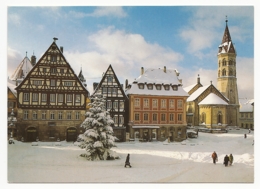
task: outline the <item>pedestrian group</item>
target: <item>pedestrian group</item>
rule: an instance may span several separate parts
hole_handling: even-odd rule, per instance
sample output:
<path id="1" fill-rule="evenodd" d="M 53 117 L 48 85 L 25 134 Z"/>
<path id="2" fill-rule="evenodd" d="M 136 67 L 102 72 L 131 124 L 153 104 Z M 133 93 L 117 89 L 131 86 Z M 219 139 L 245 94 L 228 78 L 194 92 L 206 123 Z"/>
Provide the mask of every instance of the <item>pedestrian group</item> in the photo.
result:
<path id="1" fill-rule="evenodd" d="M 224 162 L 222 163 L 226 166 L 224 167 L 231 166 L 233 163 L 233 159 L 234 159 L 232 154 L 228 155 L 230 156 L 226 155 L 224 158 Z M 218 162 L 218 157 L 216 152 L 214 151 L 212 154 L 213 163 L 216 164 L 217 160 Z"/>

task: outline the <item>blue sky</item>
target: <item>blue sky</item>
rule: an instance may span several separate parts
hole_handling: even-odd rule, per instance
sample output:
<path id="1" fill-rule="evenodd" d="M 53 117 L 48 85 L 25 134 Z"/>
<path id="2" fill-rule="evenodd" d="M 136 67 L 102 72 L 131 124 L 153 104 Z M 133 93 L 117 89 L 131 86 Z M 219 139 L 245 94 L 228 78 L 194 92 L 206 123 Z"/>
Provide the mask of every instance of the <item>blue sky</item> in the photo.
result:
<path id="1" fill-rule="evenodd" d="M 81 67 L 87 82 L 89 91 L 92 92 L 93 82 L 99 82 L 103 73 L 111 63 L 121 83 L 124 84 L 126 79 L 131 82 L 140 75 L 140 68 L 161 68 L 165 66 L 170 69 L 178 69 L 184 87 L 196 83 L 198 74 L 203 85 L 209 85 L 211 80 L 216 87 L 217 75 L 217 57 L 218 47 L 221 43 L 226 23 L 225 20 L 227 15 L 229 29 L 231 37 L 237 51 L 237 77 L 239 98 L 254 98 L 254 19 L 255 10 L 254 6 L 178 6 L 174 5 L 156 6 L 85 6 L 11 6 L 7 7 L 7 76 L 11 76 L 15 69 L 25 56 L 27 51 L 28 58 L 34 53 L 38 60 L 51 44 L 54 36 L 58 38 L 57 45 L 64 47 L 64 55 L 77 75 Z"/>

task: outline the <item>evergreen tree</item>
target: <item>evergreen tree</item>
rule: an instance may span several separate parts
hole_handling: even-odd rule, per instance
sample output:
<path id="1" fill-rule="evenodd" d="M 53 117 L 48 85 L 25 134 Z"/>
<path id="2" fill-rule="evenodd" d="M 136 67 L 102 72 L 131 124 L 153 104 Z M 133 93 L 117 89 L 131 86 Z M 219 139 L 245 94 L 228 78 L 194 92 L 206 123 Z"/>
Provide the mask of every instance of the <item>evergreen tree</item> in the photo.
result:
<path id="1" fill-rule="evenodd" d="M 86 111 L 86 118 L 81 125 L 81 127 L 85 128 L 85 132 L 79 136 L 81 141 L 79 147 L 86 150 L 86 154 L 81 154 L 81 156 L 85 157 L 89 160 L 100 160 L 113 159 L 117 159 L 118 157 L 115 152 L 109 150 L 116 145 L 114 143 L 117 138 L 113 134 L 113 130 L 111 126 L 114 123 L 109 114 L 105 109 L 105 100 L 103 97 L 95 96 L 91 98 L 91 102 L 93 102 L 88 105 L 91 107 L 87 113 Z"/>

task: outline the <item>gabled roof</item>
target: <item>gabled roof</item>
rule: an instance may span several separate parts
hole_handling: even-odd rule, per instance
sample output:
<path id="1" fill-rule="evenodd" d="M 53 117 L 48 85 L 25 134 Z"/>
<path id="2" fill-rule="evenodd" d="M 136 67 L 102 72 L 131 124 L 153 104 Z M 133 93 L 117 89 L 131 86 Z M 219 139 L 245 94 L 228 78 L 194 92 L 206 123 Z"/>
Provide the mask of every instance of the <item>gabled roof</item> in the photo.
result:
<path id="1" fill-rule="evenodd" d="M 189 86 L 183 88 L 186 92 L 190 92 L 197 84 L 196 82 L 195 84 L 193 84 Z"/>
<path id="2" fill-rule="evenodd" d="M 31 62 L 27 56 L 21 61 L 21 62 L 16 69 L 10 78 L 10 79 L 14 81 L 18 79 L 21 79 L 25 78 L 28 73 L 29 73 L 33 66 L 32 66 Z"/>
<path id="3" fill-rule="evenodd" d="M 107 76 L 109 70 L 111 70 L 114 76 L 114 78 L 117 84 L 120 88 L 121 92 L 124 97 L 127 97 L 123 89 L 121 84 L 120 83 L 120 82 L 117 77 L 113 68 L 112 69 L 112 65 L 110 64 L 105 73 L 104 75 L 103 73 L 103 75 L 100 82 L 99 82 L 97 86 L 93 92 L 91 96 L 95 95 L 98 90 L 99 90 L 102 85 L 104 81 Z"/>
<path id="4" fill-rule="evenodd" d="M 197 104 L 200 105 L 228 105 L 228 103 L 226 102 L 218 96 L 216 94 L 212 93 L 211 93 L 199 103 Z"/>
<path id="5" fill-rule="evenodd" d="M 168 69 L 169 70 L 159 69 L 161 68 L 157 69 L 148 69 L 142 74 L 131 84 L 131 88 L 126 89 L 126 94 L 133 94 L 148 95 L 169 96 L 190 96 L 187 92 L 183 90 L 181 83 L 176 75 L 180 74 L 176 70 L 172 70 Z M 152 90 L 148 89 L 146 85 L 144 85 L 144 88 L 142 89 L 139 88 L 138 84 L 150 84 L 157 85 L 161 85 L 161 90 L 157 90 L 155 85 Z M 165 85 L 169 85 L 169 86 L 173 85 L 177 85 L 178 86 L 178 90 L 173 90 L 170 86 L 170 90 L 165 90 L 163 86 Z"/>

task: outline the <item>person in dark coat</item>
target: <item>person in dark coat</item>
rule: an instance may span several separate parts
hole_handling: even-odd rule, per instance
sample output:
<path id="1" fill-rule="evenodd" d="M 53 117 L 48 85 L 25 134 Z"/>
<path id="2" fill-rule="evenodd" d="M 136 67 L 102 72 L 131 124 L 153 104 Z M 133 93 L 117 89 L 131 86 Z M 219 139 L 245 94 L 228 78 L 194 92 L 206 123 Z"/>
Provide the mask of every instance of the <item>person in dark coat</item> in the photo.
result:
<path id="1" fill-rule="evenodd" d="M 226 168 L 228 166 L 229 158 L 227 155 L 224 157 L 224 164 Z"/>
<path id="2" fill-rule="evenodd" d="M 218 160 L 218 157 L 215 151 L 214 151 L 212 155 L 213 162 L 215 165 Z"/>
<path id="3" fill-rule="evenodd" d="M 231 166 L 233 162 L 233 155 L 231 153 L 229 156 L 229 165 Z"/>
<path id="4" fill-rule="evenodd" d="M 128 166 L 131 168 L 130 161 L 130 154 L 128 154 L 125 162 L 125 167 Z"/>

